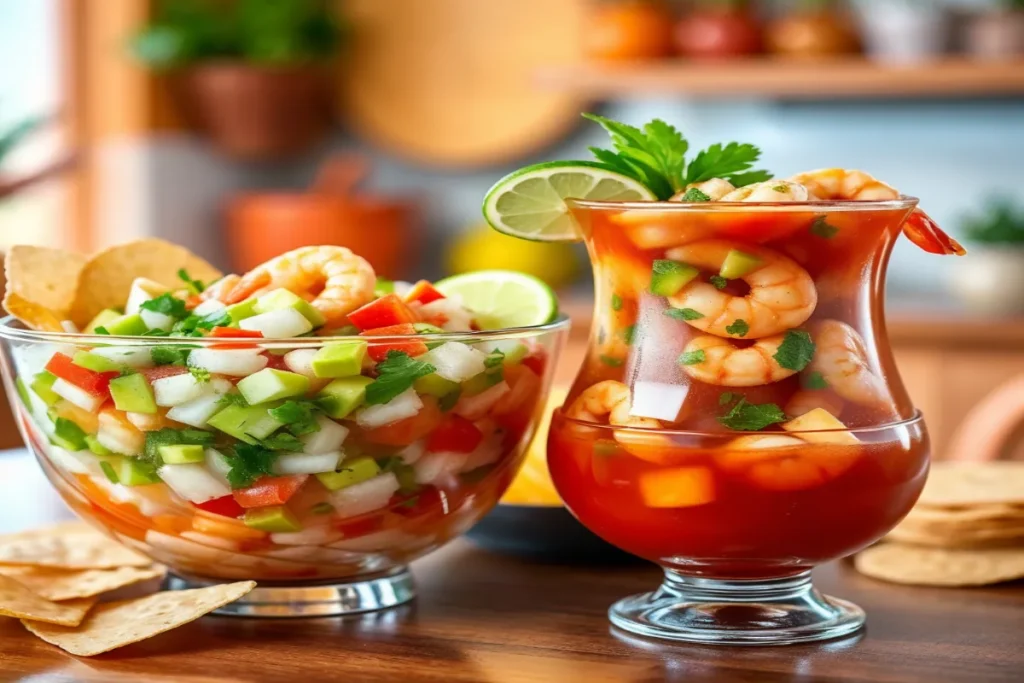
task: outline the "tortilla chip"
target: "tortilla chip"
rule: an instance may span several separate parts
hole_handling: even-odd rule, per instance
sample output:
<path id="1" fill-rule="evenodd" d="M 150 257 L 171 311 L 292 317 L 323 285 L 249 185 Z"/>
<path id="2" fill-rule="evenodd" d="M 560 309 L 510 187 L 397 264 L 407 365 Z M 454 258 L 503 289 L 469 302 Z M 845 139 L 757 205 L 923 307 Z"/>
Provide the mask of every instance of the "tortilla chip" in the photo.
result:
<path id="1" fill-rule="evenodd" d="M 137 277 L 145 277 L 172 289 L 184 285 L 177 273 L 181 269 L 185 269 L 190 277 L 207 283 L 222 276 L 219 270 L 183 247 L 158 239 L 145 239 L 109 248 L 96 254 L 87 262 L 82 270 L 70 317 L 82 329 L 102 310 L 110 308 L 122 308 L 126 303 L 132 283 Z"/>
<path id="2" fill-rule="evenodd" d="M 62 570 L 35 566 L 0 566 L 0 574 L 13 578 L 41 597 L 54 601 L 61 601 L 95 596 L 127 586 L 164 576 L 165 570 L 161 567 L 122 567 L 115 569 Z"/>
<path id="3" fill-rule="evenodd" d="M 936 506 L 964 506 L 994 504 L 1024 504 L 1024 462 L 1002 461 L 983 463 L 939 463 L 934 465 L 918 504 L 925 507 Z"/>
<path id="4" fill-rule="evenodd" d="M 122 567 L 147 567 L 152 564 L 151 560 L 121 545 L 82 523 L 72 523 L 43 529 L 0 537 L 0 565 L 28 565 L 40 567 L 71 569 L 112 569 Z"/>
<path id="5" fill-rule="evenodd" d="M 160 592 L 142 598 L 99 604 L 76 629 L 24 620 L 22 622 L 28 630 L 42 639 L 78 656 L 93 656 L 144 640 L 188 623 L 247 594 L 256 586 L 254 581 L 246 581 L 228 584 L 220 584 L 198 589 Z"/>
<path id="6" fill-rule="evenodd" d="M 859 553 L 854 560 L 855 567 L 865 575 L 891 582 L 914 585 L 931 586 L 976 586 L 993 584 L 1024 578 L 1024 548 L 1012 548 L 979 550 L 926 548 L 898 543 L 883 543 Z"/>
<path id="7" fill-rule="evenodd" d="M 55 603 L 41 597 L 14 579 L 0 574 L 0 615 L 70 627 L 78 626 L 97 600 L 93 598 L 84 598 L 61 603 Z"/>
<path id="8" fill-rule="evenodd" d="M 7 287 L 3 302 L 4 308 L 32 329 L 57 332 L 64 331 L 60 323 L 67 318 L 74 301 L 79 276 L 86 262 L 86 258 L 79 254 L 58 249 L 23 245 L 17 245 L 10 248 L 5 259 Z"/>

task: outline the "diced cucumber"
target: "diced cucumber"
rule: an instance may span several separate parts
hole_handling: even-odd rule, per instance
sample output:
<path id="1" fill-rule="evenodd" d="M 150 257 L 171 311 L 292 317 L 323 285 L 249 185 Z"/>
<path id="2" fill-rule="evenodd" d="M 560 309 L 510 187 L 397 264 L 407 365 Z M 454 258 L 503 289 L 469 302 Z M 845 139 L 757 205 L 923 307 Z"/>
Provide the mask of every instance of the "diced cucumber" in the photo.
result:
<path id="1" fill-rule="evenodd" d="M 309 378 L 296 373 L 268 368 L 262 370 L 239 381 L 237 385 L 238 390 L 250 405 L 256 405 L 305 394 L 309 388 Z"/>
<path id="2" fill-rule="evenodd" d="M 112 379 L 109 384 L 110 393 L 116 408 L 124 411 L 147 414 L 157 414 L 157 407 L 152 390 L 144 375 L 140 374 L 133 374 Z"/>
<path id="3" fill-rule="evenodd" d="M 208 420 L 208 425 L 249 444 L 255 444 L 259 440 L 267 437 L 284 424 L 269 415 L 268 409 L 274 406 L 240 406 L 231 404 L 213 416 Z"/>
<path id="4" fill-rule="evenodd" d="M 654 294 L 661 296 L 674 296 L 685 286 L 699 275 L 699 270 L 687 264 L 669 260 L 654 260 L 650 287 L 650 291 Z"/>
<path id="5" fill-rule="evenodd" d="M 417 393 L 441 398 L 461 389 L 459 383 L 446 379 L 435 373 L 416 379 L 413 386 Z"/>
<path id="6" fill-rule="evenodd" d="M 101 471 L 112 484 L 119 484 L 120 480 L 117 472 L 112 464 L 107 461 L 102 461 L 99 463 Z"/>
<path id="7" fill-rule="evenodd" d="M 25 408 L 31 412 L 32 411 L 31 398 L 28 392 L 28 389 L 25 385 L 20 375 L 15 378 L 16 389 L 20 399 Z"/>
<path id="8" fill-rule="evenodd" d="M 103 456 L 108 456 L 114 454 L 111 450 L 99 443 L 96 436 L 92 435 L 86 435 L 85 440 L 86 446 L 89 451 L 96 455 Z"/>
<path id="9" fill-rule="evenodd" d="M 97 327 L 105 327 L 122 316 L 121 312 L 111 309 L 105 309 L 101 311 L 88 323 L 83 332 L 89 334 L 95 333 Z"/>
<path id="10" fill-rule="evenodd" d="M 136 336 L 141 335 L 146 332 L 148 328 L 139 314 L 132 314 L 118 317 L 104 326 L 112 336 Z"/>
<path id="11" fill-rule="evenodd" d="M 124 457 L 120 459 L 117 471 L 119 480 L 122 485 L 129 486 L 141 486 L 160 483 L 160 479 L 150 464 L 133 457 Z"/>
<path id="12" fill-rule="evenodd" d="M 381 473 L 381 469 L 375 460 L 365 456 L 352 459 L 346 459 L 337 471 L 315 474 L 316 478 L 329 490 L 334 491 L 366 481 L 375 477 Z"/>
<path id="13" fill-rule="evenodd" d="M 264 338 L 289 338 L 301 336 L 312 330 L 313 326 L 306 317 L 294 309 L 290 308 L 285 308 L 262 313 L 242 320 L 239 324 L 240 329 L 258 331 Z"/>
<path id="14" fill-rule="evenodd" d="M 199 445 L 188 445 L 181 444 L 177 445 L 168 445 L 159 447 L 158 452 L 164 463 L 171 464 L 180 464 L 204 462 L 205 456 L 203 447 Z"/>
<path id="15" fill-rule="evenodd" d="M 251 298 L 239 303 L 228 306 L 225 311 L 229 316 L 233 325 L 237 327 L 240 321 L 256 315 L 255 307 L 257 302 L 257 298 Z"/>
<path id="16" fill-rule="evenodd" d="M 247 527 L 273 533 L 282 533 L 298 531 L 302 529 L 302 525 L 294 515 L 285 506 L 271 506 L 246 510 L 243 520 Z"/>
<path id="17" fill-rule="evenodd" d="M 470 397 L 475 396 L 500 383 L 503 379 L 503 373 L 500 366 L 481 373 L 469 379 L 461 385 L 463 396 Z"/>
<path id="18" fill-rule="evenodd" d="M 312 361 L 312 368 L 315 375 L 321 378 L 336 378 L 356 376 L 361 373 L 363 361 L 367 351 L 367 343 L 361 341 L 329 343 L 317 351 Z"/>
<path id="19" fill-rule="evenodd" d="M 85 351 L 78 351 L 74 354 L 72 362 L 78 366 L 96 372 L 119 372 L 122 367 L 113 361 L 101 355 L 95 354 Z"/>
<path id="20" fill-rule="evenodd" d="M 313 327 L 321 327 L 325 322 L 325 318 L 318 310 L 309 303 L 289 290 L 281 288 L 272 291 L 258 298 L 255 303 L 254 310 L 257 315 L 281 309 L 291 308 L 302 314 Z"/>
<path id="21" fill-rule="evenodd" d="M 74 422 L 65 418 L 57 417 L 54 422 L 54 433 L 51 438 L 56 445 L 70 451 L 80 451 L 87 449 L 86 438 L 86 433 Z"/>
<path id="22" fill-rule="evenodd" d="M 52 406 L 62 398 L 52 390 L 53 386 L 57 380 L 57 377 L 51 373 L 44 370 L 34 376 L 29 388 L 48 406 Z"/>
<path id="23" fill-rule="evenodd" d="M 336 419 L 343 419 L 364 403 L 367 386 L 374 381 L 363 375 L 336 379 L 326 386 L 316 397 L 317 405 L 330 417 Z"/>
<path id="24" fill-rule="evenodd" d="M 764 264 L 763 260 L 756 256 L 735 249 L 729 251 L 720 269 L 720 276 L 729 279 L 736 279 L 741 278 L 761 268 Z"/>

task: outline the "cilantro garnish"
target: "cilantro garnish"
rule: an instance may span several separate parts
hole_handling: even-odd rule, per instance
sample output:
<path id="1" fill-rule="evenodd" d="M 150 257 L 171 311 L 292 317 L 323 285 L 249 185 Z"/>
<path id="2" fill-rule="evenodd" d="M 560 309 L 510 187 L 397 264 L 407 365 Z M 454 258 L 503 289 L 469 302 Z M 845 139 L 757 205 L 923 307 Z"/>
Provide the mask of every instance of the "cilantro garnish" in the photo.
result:
<path id="1" fill-rule="evenodd" d="M 95 334 L 104 335 L 110 336 L 110 332 L 103 326 L 98 326 L 93 329 Z"/>
<path id="2" fill-rule="evenodd" d="M 616 294 L 612 294 L 611 299 L 611 306 L 613 311 L 617 312 L 621 310 L 623 305 L 622 299 Z"/>
<path id="3" fill-rule="evenodd" d="M 260 441 L 260 445 L 267 449 L 275 451 L 301 452 L 303 448 L 303 444 L 295 435 L 285 432 L 280 432 L 271 435 Z"/>
<path id="4" fill-rule="evenodd" d="M 697 350 L 695 351 L 685 352 L 680 355 L 678 362 L 682 365 L 688 366 L 702 363 L 706 361 L 706 352 L 703 350 Z"/>
<path id="5" fill-rule="evenodd" d="M 604 355 L 599 356 L 599 360 L 603 363 L 611 367 L 621 367 L 623 364 L 623 360 Z"/>
<path id="6" fill-rule="evenodd" d="M 825 239 L 831 239 L 839 232 L 839 228 L 828 223 L 827 220 L 827 216 L 822 215 L 815 218 L 809 229 L 812 234 Z"/>
<path id="7" fill-rule="evenodd" d="M 776 353 L 773 357 L 781 367 L 799 372 L 806 368 L 814 356 L 816 347 L 809 333 L 802 330 L 790 330 L 786 334 Z"/>
<path id="8" fill-rule="evenodd" d="M 783 422 L 787 419 L 785 414 L 776 404 L 752 404 L 742 397 L 724 416 L 718 418 L 718 421 L 726 427 L 738 431 L 759 431 L 769 426 Z"/>
<path id="9" fill-rule="evenodd" d="M 495 349 L 485 358 L 484 362 L 485 368 L 494 368 L 503 364 L 505 357 L 504 352 L 499 349 Z"/>
<path id="10" fill-rule="evenodd" d="M 665 311 L 665 315 L 674 319 L 688 321 L 698 320 L 704 318 L 704 314 L 691 308 L 675 309 L 677 308 L 671 308 Z"/>
<path id="11" fill-rule="evenodd" d="M 711 202 L 711 197 L 702 191 L 695 187 L 692 187 L 685 192 L 681 199 L 682 202 Z"/>
<path id="12" fill-rule="evenodd" d="M 749 326 L 747 322 L 741 319 L 737 319 L 730 325 L 725 328 L 728 334 L 740 337 L 745 337 L 749 331 Z"/>
<path id="13" fill-rule="evenodd" d="M 728 280 L 720 275 L 714 275 L 709 277 L 709 281 L 715 288 L 719 290 L 723 290 L 728 284 Z"/>
<path id="14" fill-rule="evenodd" d="M 170 336 L 170 332 L 168 331 L 157 328 L 152 328 L 143 333 L 139 336 L 150 337 L 165 337 Z"/>
<path id="15" fill-rule="evenodd" d="M 823 390 L 828 389 L 830 385 L 828 383 L 820 372 L 810 372 L 802 381 L 804 388 L 812 390 Z"/>
<path id="16" fill-rule="evenodd" d="M 183 268 L 177 271 L 178 278 L 185 282 L 188 287 L 190 292 L 197 295 L 202 293 L 205 289 L 204 284 L 199 280 L 192 279 L 186 270 Z"/>
<path id="17" fill-rule="evenodd" d="M 601 164 L 608 169 L 635 179 L 644 184 L 661 200 L 668 199 L 689 185 L 716 178 L 724 178 L 737 187 L 771 179 L 771 174 L 765 171 L 749 171 L 762 155 L 760 149 L 750 144 L 730 143 L 726 145 L 716 144 L 697 154 L 688 165 L 685 158 L 690 144 L 676 128 L 656 118 L 641 129 L 593 114 L 584 113 L 584 117 L 604 127 L 611 137 L 614 151 L 593 147 L 589 149 Z"/>
<path id="18" fill-rule="evenodd" d="M 435 367 L 431 364 L 413 359 L 406 353 L 392 350 L 388 352 L 386 359 L 376 365 L 376 369 L 378 373 L 377 379 L 366 387 L 366 404 L 370 405 L 383 404 L 388 402 L 411 387 L 416 379 L 430 374 L 436 371 Z"/>
<path id="19" fill-rule="evenodd" d="M 169 293 L 164 293 L 157 297 L 144 302 L 140 306 L 140 308 L 146 310 L 170 316 L 176 319 L 182 319 L 188 316 L 185 301 L 175 298 Z"/>
<path id="20" fill-rule="evenodd" d="M 634 341 L 636 333 L 636 325 L 634 324 L 623 329 L 622 334 L 624 340 L 627 345 L 632 345 Z"/>
<path id="21" fill-rule="evenodd" d="M 176 323 L 172 329 L 172 334 L 183 336 L 202 336 L 201 330 L 210 330 L 216 327 L 230 325 L 232 320 L 227 311 L 223 309 L 201 317 L 193 314 Z"/>
<path id="22" fill-rule="evenodd" d="M 198 347 L 186 345 L 176 345 L 172 346 L 156 346 L 151 349 L 151 358 L 156 365 L 177 365 L 181 366 L 185 365 L 188 355 L 192 349 Z"/>
<path id="23" fill-rule="evenodd" d="M 210 381 L 211 377 L 210 371 L 204 368 L 190 366 L 188 369 L 189 373 L 200 383 L 206 383 Z"/>
<path id="24" fill-rule="evenodd" d="M 239 442 L 233 448 L 231 452 L 227 454 L 231 463 L 232 467 L 227 476 L 229 483 L 233 489 L 245 488 L 251 485 L 262 476 L 272 475 L 274 462 L 278 455 L 273 451 L 260 445 L 252 445 Z"/>
<path id="25" fill-rule="evenodd" d="M 315 412 L 317 408 L 313 402 L 302 400 L 289 400 L 277 407 L 269 409 L 268 413 L 275 419 L 283 423 L 291 434 L 298 436 L 314 433 L 320 430 L 320 426 L 316 419 Z"/>
<path id="26" fill-rule="evenodd" d="M 241 393 L 229 393 L 222 396 L 218 401 L 218 405 L 225 406 L 236 405 L 240 407 L 248 407 L 249 404 Z"/>
<path id="27" fill-rule="evenodd" d="M 160 446 L 177 445 L 190 445 L 211 446 L 215 438 L 212 433 L 196 429 L 181 429 L 166 428 L 155 431 L 145 432 L 144 457 L 156 466 L 162 462 L 159 453 Z"/>

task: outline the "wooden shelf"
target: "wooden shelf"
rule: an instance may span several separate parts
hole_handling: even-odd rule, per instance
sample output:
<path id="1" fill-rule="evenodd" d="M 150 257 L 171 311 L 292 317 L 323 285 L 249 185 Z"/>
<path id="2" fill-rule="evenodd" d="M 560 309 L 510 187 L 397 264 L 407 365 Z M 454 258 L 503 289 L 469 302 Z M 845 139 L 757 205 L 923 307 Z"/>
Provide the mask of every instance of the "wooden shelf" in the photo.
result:
<path id="1" fill-rule="evenodd" d="M 551 66 L 538 71 L 536 78 L 541 87 L 575 91 L 590 97 L 611 98 L 642 94 L 676 94 L 696 97 L 728 99 L 758 97 L 785 99 L 817 99 L 1024 96 L 1024 60 L 1005 62 L 982 62 L 954 58 L 918 65 L 885 65 L 858 58 L 807 61 L 760 58 L 717 62 L 700 62 L 677 60 L 629 64 L 590 63 L 567 66 Z"/>

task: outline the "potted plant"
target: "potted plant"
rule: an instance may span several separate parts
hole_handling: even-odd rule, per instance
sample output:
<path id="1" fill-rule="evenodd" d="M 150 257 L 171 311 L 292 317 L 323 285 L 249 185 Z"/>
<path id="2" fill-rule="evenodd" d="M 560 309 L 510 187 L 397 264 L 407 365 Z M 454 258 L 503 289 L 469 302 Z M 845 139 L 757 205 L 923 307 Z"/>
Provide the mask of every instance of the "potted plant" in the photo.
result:
<path id="1" fill-rule="evenodd" d="M 766 29 L 765 43 L 771 52 L 784 56 L 813 58 L 848 54 L 858 52 L 860 48 L 860 38 L 856 28 L 839 0 L 798 0 L 792 10 L 769 23 Z"/>
<path id="2" fill-rule="evenodd" d="M 981 13 L 967 23 L 964 39 L 964 49 L 968 54 L 985 59 L 1007 59 L 1024 54 L 1024 0 L 1001 0 L 1000 6 L 990 11 Z"/>
<path id="3" fill-rule="evenodd" d="M 694 0 L 692 8 L 677 22 L 675 30 L 675 44 L 677 52 L 682 55 L 695 58 L 729 58 L 745 56 L 760 52 L 762 48 L 761 26 L 749 0 Z"/>
<path id="4" fill-rule="evenodd" d="M 957 264 L 952 280 L 955 293 L 970 310 L 995 314 L 1007 314 L 1024 313 L 1024 207 L 1017 206 L 1008 198 L 996 198 L 990 202 L 984 213 L 965 220 L 965 237 L 976 246 L 968 258 Z"/>
<path id="5" fill-rule="evenodd" d="M 899 64 L 915 63 L 934 59 L 946 50 L 948 39 L 946 7 L 934 0 L 857 0 L 856 5 L 860 18 L 865 45 L 869 55 L 878 61 Z"/>
<path id="6" fill-rule="evenodd" d="M 311 147 L 329 131 L 332 118 L 332 76 L 328 65 L 340 44 L 340 27 L 325 0 L 160 0 L 154 21 L 133 37 L 132 52 L 147 66 L 167 73 L 177 103 L 187 121 L 210 138 L 223 152 L 241 159 L 271 159 L 294 155 Z"/>

